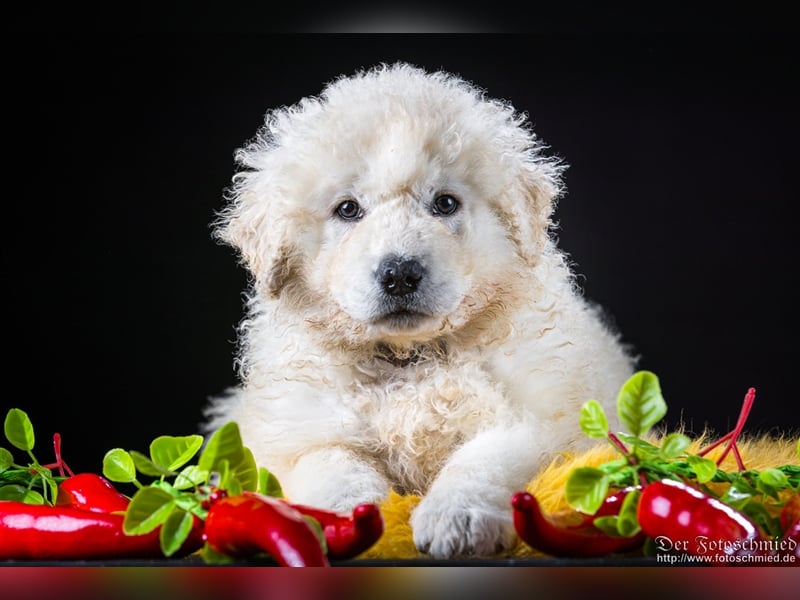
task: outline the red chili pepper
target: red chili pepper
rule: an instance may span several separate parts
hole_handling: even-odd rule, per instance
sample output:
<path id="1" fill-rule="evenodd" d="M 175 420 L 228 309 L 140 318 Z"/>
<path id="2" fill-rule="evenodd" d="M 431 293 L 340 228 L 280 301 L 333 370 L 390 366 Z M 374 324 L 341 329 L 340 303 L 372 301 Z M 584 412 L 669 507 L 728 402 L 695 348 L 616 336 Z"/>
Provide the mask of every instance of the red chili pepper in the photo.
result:
<path id="1" fill-rule="evenodd" d="M 637 512 L 638 521 L 643 531 L 651 538 L 664 540 L 670 548 L 687 554 L 710 556 L 732 555 L 758 546 L 755 542 L 763 539 L 756 525 L 744 515 L 721 501 L 679 481 L 665 479 L 648 484 L 642 491 Z"/>
<path id="2" fill-rule="evenodd" d="M 798 564 L 800 564 L 800 494 L 794 494 L 791 498 L 787 500 L 780 514 L 780 522 L 784 533 L 778 545 L 782 552 L 788 555 L 793 555 Z"/>
<path id="3" fill-rule="evenodd" d="M 633 550 L 643 544 L 645 536 L 638 534 L 630 537 L 610 536 L 590 523 L 595 517 L 614 514 L 611 505 L 616 505 L 617 513 L 622 502 L 615 498 L 610 505 L 604 509 L 602 515 L 595 515 L 576 526 L 559 526 L 544 515 L 536 498 L 528 492 L 518 492 L 512 497 L 513 519 L 515 530 L 522 540 L 537 550 L 554 556 L 569 557 L 594 557 Z"/>
<path id="4" fill-rule="evenodd" d="M 98 474 L 90 473 L 80 473 L 67 478 L 59 484 L 56 505 L 61 506 L 69 506 L 93 512 L 108 513 L 126 511 L 131 500 L 121 493 L 106 479 Z"/>
<path id="5" fill-rule="evenodd" d="M 163 558 L 159 537 L 160 529 L 141 535 L 126 535 L 123 530 L 124 516 L 120 514 L 94 512 L 68 506 L 33 505 L 15 501 L 0 501 L 0 559 L 29 560 L 76 560 L 122 558 Z M 202 528 L 197 526 L 176 555 L 184 556 L 202 548 Z"/>
<path id="6" fill-rule="evenodd" d="M 263 552 L 268 554 L 283 566 L 301 567 L 306 566 L 329 566 L 320 539 L 300 512 L 282 500 L 254 493 L 230 496 L 219 499 L 210 506 L 205 523 L 205 535 L 207 543 L 216 551 L 233 557 L 247 557 Z"/>
<path id="7" fill-rule="evenodd" d="M 800 518 L 789 527 L 785 531 L 778 546 L 779 552 L 788 556 L 794 556 L 796 562 L 790 563 L 796 566 L 800 563 Z"/>
<path id="8" fill-rule="evenodd" d="M 630 492 L 637 490 L 641 490 L 641 486 L 629 486 L 614 493 L 606 497 L 600 507 L 593 515 L 586 515 L 585 524 L 591 523 L 597 518 L 603 516 L 613 516 L 619 514 L 624 500 Z"/>
<path id="9" fill-rule="evenodd" d="M 214 488 L 208 494 L 206 498 L 202 500 L 201 505 L 204 509 L 208 510 L 210 506 L 217 502 L 223 498 L 228 497 L 228 493 L 226 489 Z"/>
<path id="10" fill-rule="evenodd" d="M 313 518 L 319 522 L 323 529 L 327 547 L 327 556 L 331 559 L 346 559 L 354 557 L 362 553 L 376 543 L 383 533 L 384 525 L 379 508 L 376 504 L 367 503 L 356 506 L 351 514 L 335 512 L 299 504 L 289 503 L 293 508 L 305 515 Z"/>

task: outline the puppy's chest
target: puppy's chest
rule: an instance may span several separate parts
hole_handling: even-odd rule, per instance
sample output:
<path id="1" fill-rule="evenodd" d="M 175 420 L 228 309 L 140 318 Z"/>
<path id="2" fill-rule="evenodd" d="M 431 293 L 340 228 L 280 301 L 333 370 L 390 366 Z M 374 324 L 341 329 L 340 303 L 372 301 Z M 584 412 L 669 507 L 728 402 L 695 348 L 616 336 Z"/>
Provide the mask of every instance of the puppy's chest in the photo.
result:
<path id="1" fill-rule="evenodd" d="M 509 410 L 501 389 L 484 370 L 474 367 L 421 365 L 381 372 L 374 376 L 360 379 L 353 387 L 352 407 L 360 417 L 364 432 L 378 451 L 386 454 L 390 460 L 404 462 L 435 461 L 440 462 L 443 454 L 452 452 L 459 444 Z"/>

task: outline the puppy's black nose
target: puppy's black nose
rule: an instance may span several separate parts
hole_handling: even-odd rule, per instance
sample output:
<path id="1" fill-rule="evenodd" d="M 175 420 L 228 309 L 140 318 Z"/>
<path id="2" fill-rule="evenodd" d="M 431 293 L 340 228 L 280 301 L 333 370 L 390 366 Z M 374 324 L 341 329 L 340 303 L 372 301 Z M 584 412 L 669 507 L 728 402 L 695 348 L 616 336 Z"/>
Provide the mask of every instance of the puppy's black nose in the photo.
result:
<path id="1" fill-rule="evenodd" d="M 390 295 L 397 296 L 409 294 L 417 290 L 417 288 L 424 275 L 424 268 L 416 259 L 406 259 L 394 257 L 390 257 L 383 260 L 380 264 L 377 273 L 378 279 L 386 293 Z"/>

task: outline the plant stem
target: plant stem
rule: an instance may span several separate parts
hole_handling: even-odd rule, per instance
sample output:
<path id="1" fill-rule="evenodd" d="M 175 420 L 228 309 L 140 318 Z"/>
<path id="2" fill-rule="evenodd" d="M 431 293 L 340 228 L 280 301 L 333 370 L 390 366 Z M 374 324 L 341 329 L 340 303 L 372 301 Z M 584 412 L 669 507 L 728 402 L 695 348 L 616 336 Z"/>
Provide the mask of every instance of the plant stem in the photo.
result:
<path id="1" fill-rule="evenodd" d="M 61 435 L 57 432 L 53 434 L 53 441 L 55 458 L 55 462 L 46 465 L 42 465 L 44 468 L 52 470 L 53 469 L 58 468 L 60 476 L 65 476 L 65 471 L 69 476 L 73 476 L 74 472 L 70 468 L 63 459 L 61 453 Z"/>
<path id="2" fill-rule="evenodd" d="M 755 388 L 751 387 L 746 393 L 740 413 L 735 426 L 733 430 L 712 444 L 700 451 L 698 455 L 703 456 L 723 443 L 728 442 L 722 454 L 716 462 L 717 466 L 721 465 L 728 454 L 732 451 L 739 470 L 744 472 L 745 466 L 737 446 L 736 442 L 742 431 L 746 422 L 753 405 L 755 397 Z"/>
<path id="3" fill-rule="evenodd" d="M 630 453 L 628 449 L 625 445 L 613 432 L 609 432 L 607 436 L 611 444 L 620 452 L 627 457 Z"/>

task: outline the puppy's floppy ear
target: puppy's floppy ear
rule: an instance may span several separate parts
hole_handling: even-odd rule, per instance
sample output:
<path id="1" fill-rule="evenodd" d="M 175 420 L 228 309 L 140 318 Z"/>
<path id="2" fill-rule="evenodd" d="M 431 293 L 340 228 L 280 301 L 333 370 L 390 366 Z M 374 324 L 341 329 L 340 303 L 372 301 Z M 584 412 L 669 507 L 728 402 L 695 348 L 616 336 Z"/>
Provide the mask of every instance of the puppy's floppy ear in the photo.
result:
<path id="1" fill-rule="evenodd" d="M 515 244 L 519 255 L 528 266 L 535 266 L 549 239 L 550 229 L 553 225 L 551 218 L 558 198 L 561 192 L 561 173 L 565 167 L 556 160 L 536 156 L 523 162 L 519 167 L 515 181 L 506 189 L 498 208 L 499 216 L 508 229 L 510 237 Z"/>
<path id="2" fill-rule="evenodd" d="M 235 152 L 235 161 L 240 170 L 234 174 L 231 186 L 224 192 L 227 203 L 213 224 L 215 238 L 239 250 L 242 262 L 250 270 L 256 291 L 276 298 L 302 267 L 302 232 L 309 229 L 309 214 L 297 200 L 298 163 L 293 150 L 287 150 L 284 143 L 296 129 L 303 129 L 303 118 L 319 111 L 319 101 L 308 98 L 295 107 L 281 108 L 266 112 L 264 124 L 250 141 Z"/>
<path id="3" fill-rule="evenodd" d="M 280 201 L 273 190 L 260 178 L 258 172 L 239 172 L 234 178 L 234 184 L 226 194 L 229 204 L 218 214 L 218 218 L 213 224 L 215 238 L 239 250 L 242 262 L 253 276 L 256 288 L 265 291 L 270 297 L 277 297 L 291 275 L 295 249 L 290 236 L 290 221 L 285 212 L 276 206 Z"/>

